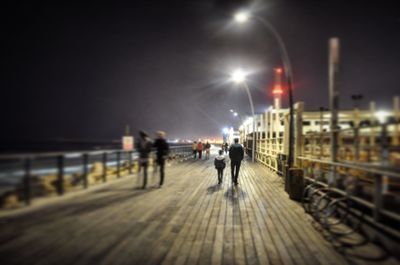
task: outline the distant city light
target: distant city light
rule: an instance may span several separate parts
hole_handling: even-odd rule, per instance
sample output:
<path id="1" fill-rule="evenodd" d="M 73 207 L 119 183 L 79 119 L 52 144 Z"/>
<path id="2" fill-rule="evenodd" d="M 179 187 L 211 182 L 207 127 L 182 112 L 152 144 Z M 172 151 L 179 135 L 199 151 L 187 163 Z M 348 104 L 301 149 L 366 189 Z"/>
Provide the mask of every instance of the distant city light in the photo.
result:
<path id="1" fill-rule="evenodd" d="M 237 114 L 239 113 L 235 112 L 233 114 L 235 117 L 239 115 Z"/>

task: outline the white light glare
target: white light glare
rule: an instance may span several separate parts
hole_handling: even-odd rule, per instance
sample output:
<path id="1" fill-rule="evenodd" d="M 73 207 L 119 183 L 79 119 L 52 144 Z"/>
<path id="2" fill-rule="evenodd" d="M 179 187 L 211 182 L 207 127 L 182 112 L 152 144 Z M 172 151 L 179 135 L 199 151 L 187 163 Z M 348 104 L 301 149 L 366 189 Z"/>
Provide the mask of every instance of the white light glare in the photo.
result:
<path id="1" fill-rule="evenodd" d="M 246 119 L 245 123 L 248 124 L 249 124 L 253 122 L 253 118 L 251 117 L 250 117 Z"/>
<path id="2" fill-rule="evenodd" d="M 244 82 L 246 78 L 246 74 L 240 69 L 238 69 L 233 72 L 231 78 L 232 76 L 232 80 L 236 83 L 240 83 Z"/>
<path id="3" fill-rule="evenodd" d="M 239 23 L 246 23 L 244 22 L 248 21 L 249 17 L 249 13 L 248 12 L 240 11 L 241 12 L 237 12 L 234 16 L 235 21 Z"/>
<path id="4" fill-rule="evenodd" d="M 384 123 L 386 120 L 386 119 L 390 114 L 389 112 L 381 110 L 382 111 L 379 111 L 375 112 L 375 116 L 376 116 L 380 123 Z"/>
<path id="5" fill-rule="evenodd" d="M 237 114 L 239 113 L 235 112 L 233 114 L 235 117 L 239 115 Z"/>
<path id="6" fill-rule="evenodd" d="M 226 128 L 222 128 L 224 129 L 222 130 L 224 134 L 228 134 L 229 130 L 229 129 L 225 127 Z"/>

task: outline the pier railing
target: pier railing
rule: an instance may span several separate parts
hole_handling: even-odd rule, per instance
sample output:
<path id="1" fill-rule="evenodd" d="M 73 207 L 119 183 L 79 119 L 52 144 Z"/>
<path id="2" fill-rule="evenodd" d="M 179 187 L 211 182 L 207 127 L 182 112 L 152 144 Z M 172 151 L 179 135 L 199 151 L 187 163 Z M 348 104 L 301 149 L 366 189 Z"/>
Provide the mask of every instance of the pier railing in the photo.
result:
<path id="1" fill-rule="evenodd" d="M 121 178 L 123 176 L 130 175 L 139 170 L 138 155 L 137 151 L 111 150 L 100 150 L 96 151 L 60 152 L 28 154 L 0 155 L 0 197 L 2 200 L 2 205 L 10 203 L 6 201 L 12 200 L 14 204 L 21 202 L 30 205 L 32 198 L 52 194 L 62 195 L 66 192 L 81 188 L 85 189 L 94 184 L 99 183 L 106 182 L 111 179 Z M 182 158 L 191 155 L 191 145 L 170 146 L 169 159 Z M 149 164 L 156 163 L 151 158 Z M 154 151 L 152 157 L 154 158 Z"/>

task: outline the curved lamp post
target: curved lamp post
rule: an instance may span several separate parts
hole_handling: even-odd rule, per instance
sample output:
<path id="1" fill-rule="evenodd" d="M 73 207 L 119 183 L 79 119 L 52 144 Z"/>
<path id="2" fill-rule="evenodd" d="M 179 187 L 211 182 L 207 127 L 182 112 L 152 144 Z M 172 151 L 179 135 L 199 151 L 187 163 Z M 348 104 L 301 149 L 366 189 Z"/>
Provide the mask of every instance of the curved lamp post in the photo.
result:
<path id="1" fill-rule="evenodd" d="M 238 69 L 239 70 L 234 71 L 231 76 L 233 81 L 234 82 L 238 84 L 242 84 L 246 90 L 248 97 L 252 113 L 253 119 L 253 128 L 252 139 L 252 162 L 256 161 L 255 160 L 255 117 L 253 101 L 251 96 L 249 88 L 246 81 L 246 75 L 242 70 Z"/>
<path id="2" fill-rule="evenodd" d="M 294 122 L 293 101 L 293 97 L 292 88 L 293 78 L 291 65 L 286 47 L 281 37 L 275 28 L 271 23 L 264 19 L 260 17 L 250 13 L 241 11 L 235 14 L 234 17 L 235 21 L 239 23 L 244 23 L 253 18 L 261 23 L 268 30 L 272 33 L 277 41 L 281 51 L 281 59 L 283 63 L 285 75 L 287 82 L 288 91 L 289 111 L 290 118 L 289 125 L 289 147 L 287 163 L 288 167 L 291 168 L 293 164 L 294 148 Z"/>

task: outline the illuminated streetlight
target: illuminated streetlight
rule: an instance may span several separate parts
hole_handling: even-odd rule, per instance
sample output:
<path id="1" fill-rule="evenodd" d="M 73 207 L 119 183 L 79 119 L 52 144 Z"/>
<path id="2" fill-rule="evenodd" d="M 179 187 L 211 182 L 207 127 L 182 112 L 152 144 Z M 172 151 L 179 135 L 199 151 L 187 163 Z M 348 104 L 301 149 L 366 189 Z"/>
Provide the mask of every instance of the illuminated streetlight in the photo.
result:
<path id="1" fill-rule="evenodd" d="M 255 117 L 253 101 L 251 96 L 249 88 L 246 81 L 246 76 L 245 72 L 240 69 L 238 69 L 234 71 L 231 76 L 232 81 L 236 83 L 241 84 L 245 87 L 248 97 L 252 113 L 253 118 L 253 122 L 252 149 L 252 162 L 256 161 L 255 160 L 254 154 L 255 156 Z"/>
<path id="2" fill-rule="evenodd" d="M 235 21 L 239 22 L 237 23 L 242 23 L 246 22 L 249 18 L 249 13 L 244 11 L 243 11 L 236 13 L 234 16 Z"/>
<path id="3" fill-rule="evenodd" d="M 283 63 L 284 67 L 283 72 L 284 70 L 287 83 L 288 90 L 289 108 L 290 121 L 289 122 L 289 149 L 287 163 L 288 168 L 291 168 L 293 163 L 294 147 L 294 122 L 293 103 L 293 99 L 292 84 L 293 82 L 291 65 L 286 47 L 280 35 L 272 24 L 268 21 L 256 15 L 241 11 L 235 14 L 234 17 L 235 21 L 239 23 L 243 23 L 247 21 L 251 18 L 253 18 L 260 22 L 264 27 L 266 27 L 269 32 L 271 32 L 277 41 L 281 52 L 281 59 Z"/>
<path id="4" fill-rule="evenodd" d="M 231 76 L 233 82 L 237 83 L 241 83 L 245 82 L 246 79 L 246 75 L 244 71 L 240 69 L 238 69 L 234 71 Z"/>

